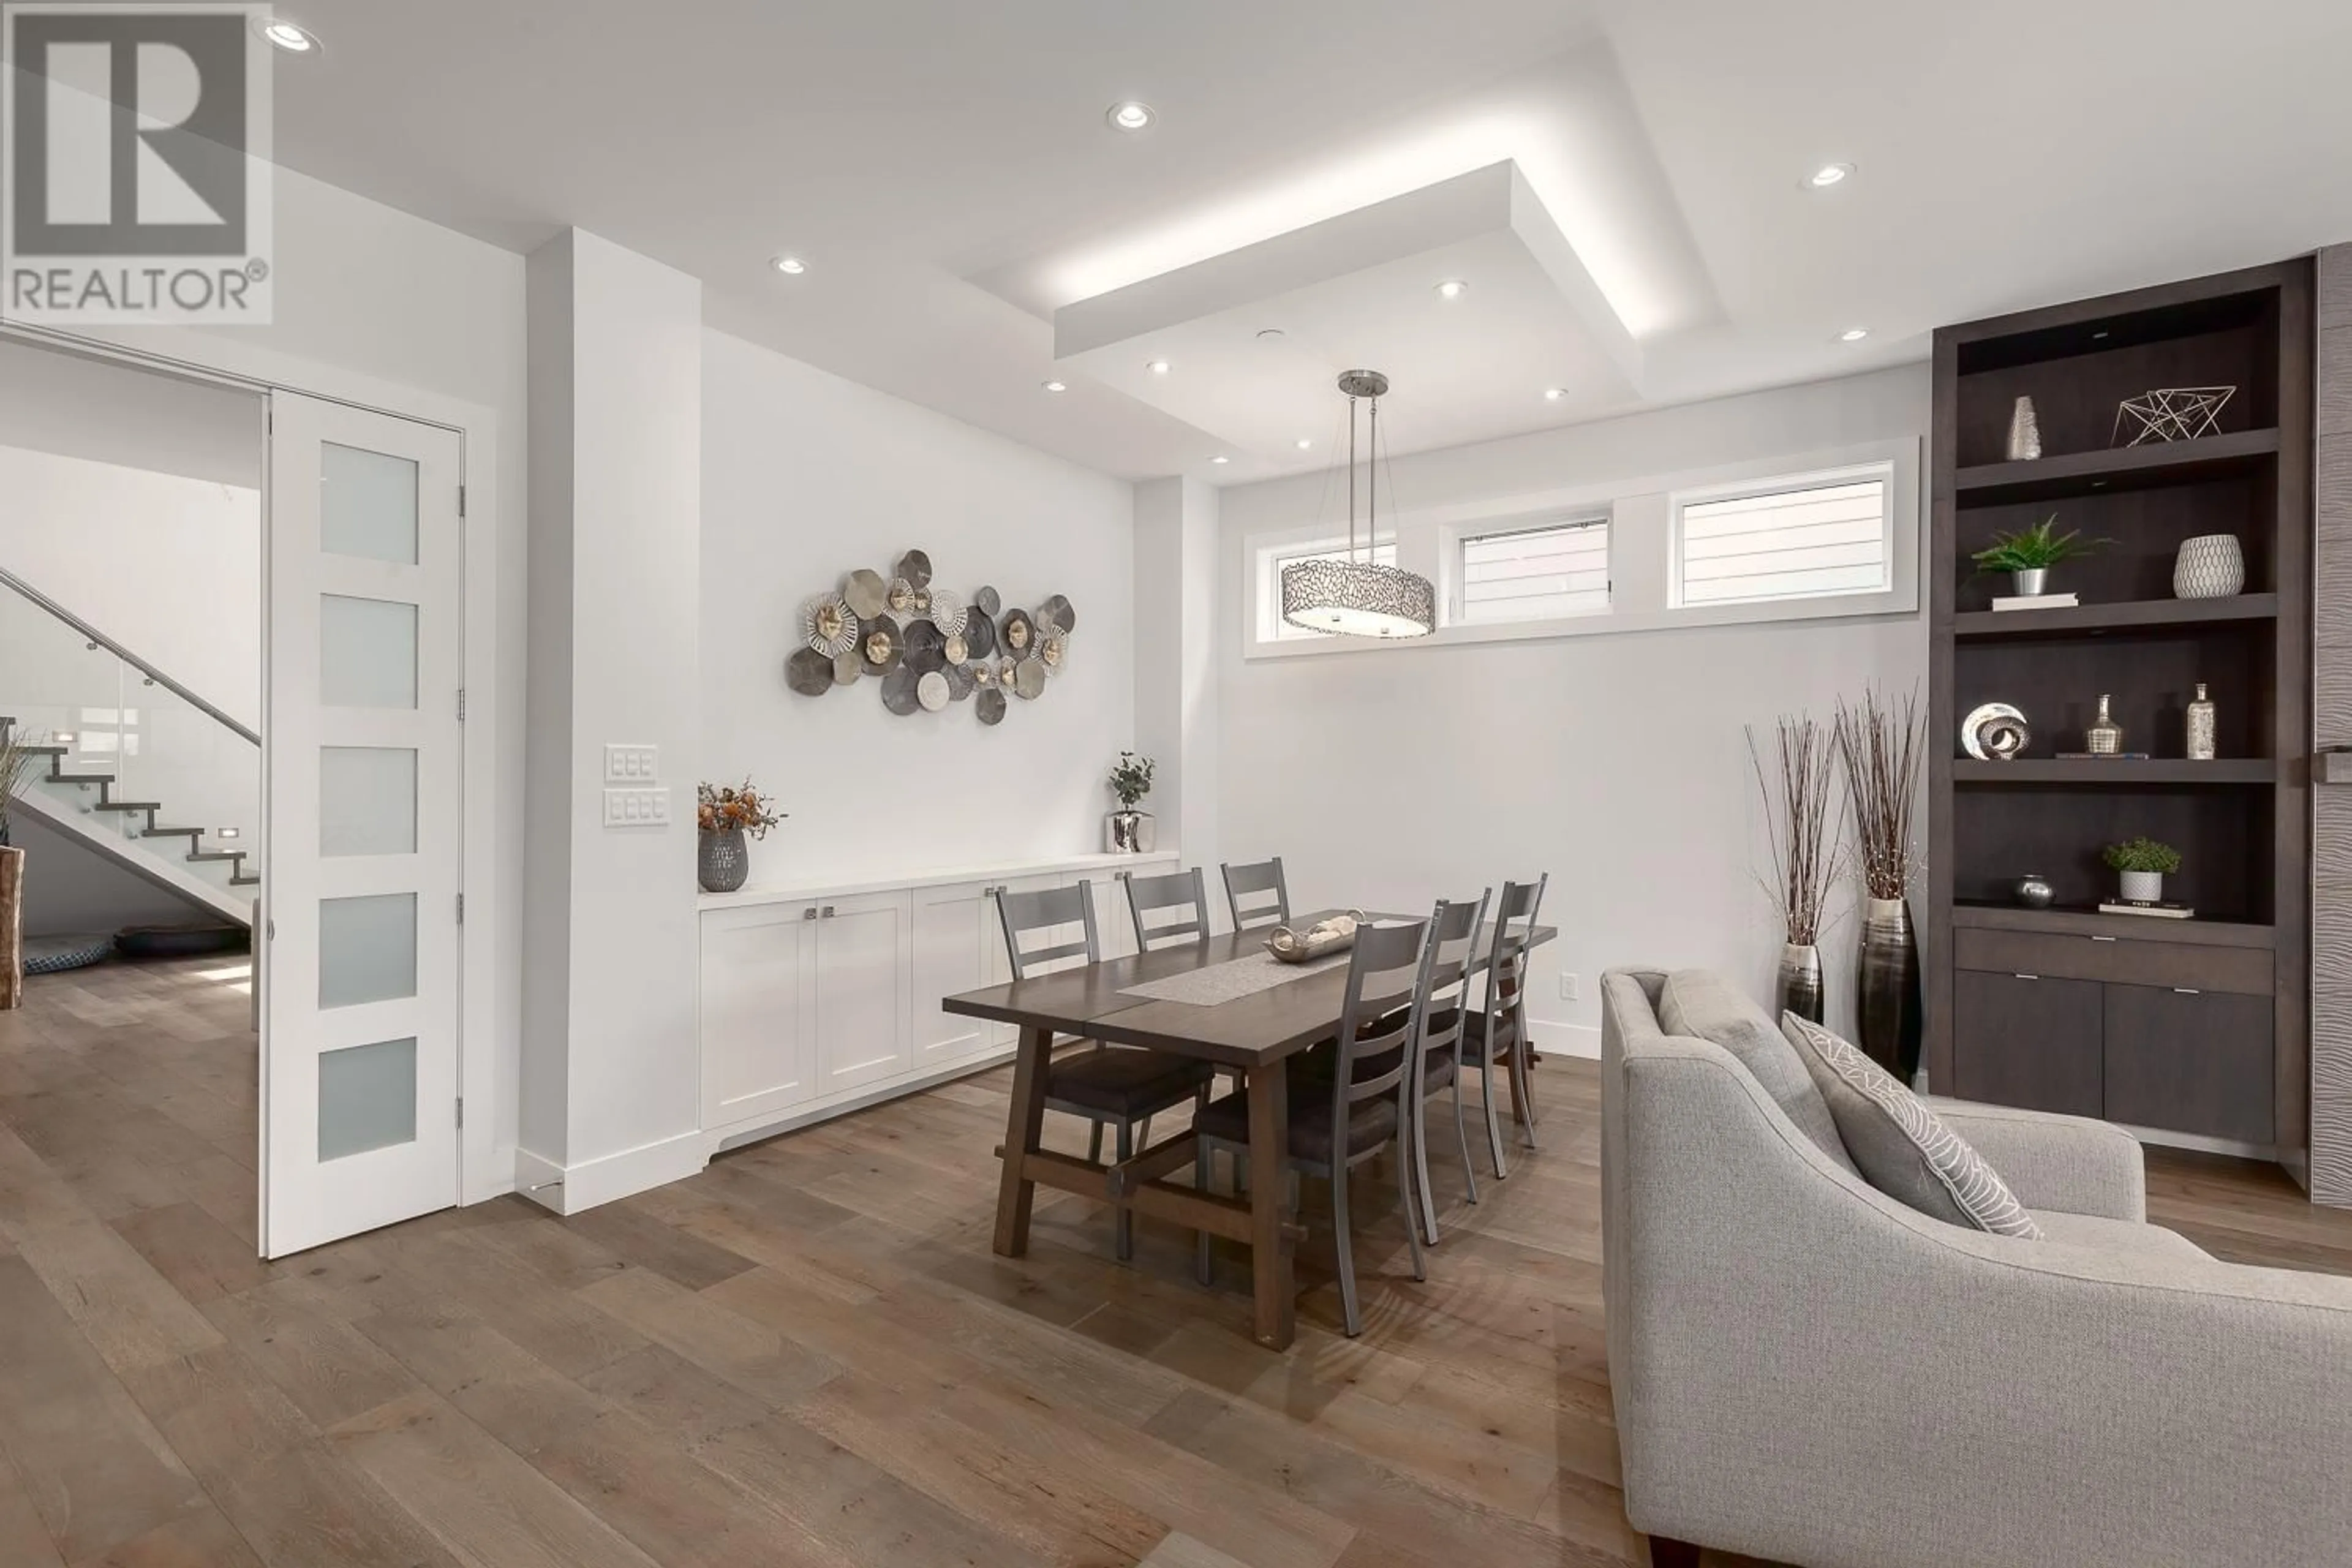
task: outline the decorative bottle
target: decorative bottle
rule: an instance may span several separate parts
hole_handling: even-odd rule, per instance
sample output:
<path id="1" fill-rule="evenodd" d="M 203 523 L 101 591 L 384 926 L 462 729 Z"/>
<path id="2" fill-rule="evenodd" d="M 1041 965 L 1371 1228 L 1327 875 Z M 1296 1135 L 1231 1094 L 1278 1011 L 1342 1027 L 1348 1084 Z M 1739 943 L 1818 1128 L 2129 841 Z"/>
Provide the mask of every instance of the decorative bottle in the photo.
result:
<path id="1" fill-rule="evenodd" d="M 2216 709 L 2209 695 L 2206 683 L 2197 683 L 2195 689 L 2195 699 L 2186 710 L 2187 757 L 2191 760 L 2213 760 L 2216 756 Z"/>
<path id="2" fill-rule="evenodd" d="M 2118 756 L 2122 752 L 2124 731 L 2112 718 L 2109 694 L 2101 694 L 2098 700 L 2097 717 L 2086 731 L 2086 751 L 2093 756 Z"/>
<path id="3" fill-rule="evenodd" d="M 2015 398 L 2005 453 L 2009 460 L 2015 461 L 2038 459 L 2043 455 L 2036 411 L 2032 396 L 2021 396 Z"/>

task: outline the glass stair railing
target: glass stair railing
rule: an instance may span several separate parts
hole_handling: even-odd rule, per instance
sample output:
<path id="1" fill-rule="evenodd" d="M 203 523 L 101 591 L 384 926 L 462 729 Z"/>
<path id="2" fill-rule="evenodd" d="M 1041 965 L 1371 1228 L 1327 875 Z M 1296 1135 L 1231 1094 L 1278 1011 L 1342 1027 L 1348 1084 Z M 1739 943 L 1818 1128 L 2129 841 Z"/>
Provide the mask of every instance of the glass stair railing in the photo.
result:
<path id="1" fill-rule="evenodd" d="M 257 732 L 14 574 L 0 569 L 0 725 L 31 755 L 16 787 L 14 810 L 30 811 L 136 872 L 236 920 L 247 921 L 262 876 L 257 858 L 261 754 Z"/>

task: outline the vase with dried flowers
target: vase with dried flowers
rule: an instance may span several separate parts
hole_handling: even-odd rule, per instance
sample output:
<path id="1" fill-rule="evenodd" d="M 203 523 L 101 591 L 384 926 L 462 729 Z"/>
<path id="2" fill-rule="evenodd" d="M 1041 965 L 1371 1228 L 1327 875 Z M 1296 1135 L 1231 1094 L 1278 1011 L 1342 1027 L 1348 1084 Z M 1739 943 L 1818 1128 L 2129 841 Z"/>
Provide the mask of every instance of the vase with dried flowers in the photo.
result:
<path id="1" fill-rule="evenodd" d="M 1849 851 L 1843 842 L 1845 808 L 1834 781 L 1835 742 L 1833 732 L 1807 715 L 1783 716 L 1776 722 L 1778 780 L 1769 779 L 1755 730 L 1747 731 L 1751 764 L 1763 804 L 1771 857 L 1771 878 L 1759 879 L 1775 905 L 1785 938 L 1777 976 L 1774 1017 L 1790 1011 L 1818 1024 L 1824 1016 L 1824 997 L 1819 941 L 1828 922 L 1828 900 Z"/>
<path id="2" fill-rule="evenodd" d="M 1837 747 L 1845 775 L 1856 837 L 1854 854 L 1865 895 L 1857 985 L 1858 1042 L 1864 1053 L 1909 1085 L 1918 1069 L 1924 1027 L 1920 963 L 1907 909 L 1907 893 L 1916 869 L 1915 822 L 1925 734 L 1916 689 L 1898 704 L 1873 689 L 1853 707 L 1841 700 L 1835 722 Z"/>
<path id="3" fill-rule="evenodd" d="M 13 718 L 0 718 L 0 1011 L 21 1006 L 23 989 L 22 948 L 22 882 L 25 851 L 11 846 L 9 832 L 10 806 L 36 757 L 29 742 L 20 738 Z"/>
<path id="4" fill-rule="evenodd" d="M 747 837 L 760 838 L 785 815 L 770 810 L 765 797 L 748 778 L 738 786 L 715 786 L 706 782 L 698 786 L 698 881 L 707 892 L 731 892 L 742 887 L 748 876 Z"/>
<path id="5" fill-rule="evenodd" d="M 1106 851 L 1112 853 L 1150 853 L 1156 845 L 1156 821 L 1152 815 L 1138 808 L 1151 789 L 1156 764 L 1153 759 L 1124 751 L 1108 775 L 1107 784 L 1119 802 L 1119 809 L 1108 815 L 1106 821 Z"/>

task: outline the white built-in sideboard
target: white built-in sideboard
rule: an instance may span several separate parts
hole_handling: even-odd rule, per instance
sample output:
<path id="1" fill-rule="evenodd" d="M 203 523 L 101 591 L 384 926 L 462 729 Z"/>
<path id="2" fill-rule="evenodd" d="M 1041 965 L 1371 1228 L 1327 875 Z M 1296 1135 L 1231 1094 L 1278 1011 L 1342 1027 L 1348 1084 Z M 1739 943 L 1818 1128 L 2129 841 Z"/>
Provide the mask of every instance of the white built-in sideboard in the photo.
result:
<path id="1" fill-rule="evenodd" d="M 699 1044 L 701 1125 L 709 1152 L 823 1120 L 1010 1059 L 1015 1041 L 1011 1026 L 947 1015 L 938 1005 L 943 996 L 1003 983 L 1010 977 L 993 889 L 1033 890 L 1091 882 L 1098 937 L 1104 957 L 1125 956 L 1136 947 L 1119 871 L 1164 874 L 1178 858 L 1161 854 L 1107 856 L 958 870 L 917 879 L 802 887 L 753 888 L 700 898 Z"/>

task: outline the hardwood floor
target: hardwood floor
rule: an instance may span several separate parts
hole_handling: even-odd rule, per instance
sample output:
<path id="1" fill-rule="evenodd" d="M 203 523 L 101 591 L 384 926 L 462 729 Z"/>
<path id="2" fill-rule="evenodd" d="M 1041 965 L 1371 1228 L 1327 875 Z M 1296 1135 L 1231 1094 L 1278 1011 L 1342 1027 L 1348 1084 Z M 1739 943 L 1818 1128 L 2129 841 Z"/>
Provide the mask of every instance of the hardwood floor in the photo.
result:
<path id="1" fill-rule="evenodd" d="M 34 979 L 26 1010 L 0 1016 L 0 1553 L 7 1567 L 739 1568 L 740 1564 L 1403 1568 L 1641 1563 L 1619 1503 L 1601 1318 L 1596 1073 L 1556 1058 L 1536 1075 L 1547 1144 L 1467 1206 L 1444 1132 L 1435 1170 L 1446 1234 L 1423 1286 L 1412 1283 L 1388 1172 L 1360 1173 L 1358 1247 L 1368 1331 L 1342 1338 L 1320 1192 L 1310 1183 L 1298 1345 L 1280 1357 L 1254 1347 L 1243 1258 L 1222 1254 L 1213 1293 L 1191 1283 L 1189 1237 L 1144 1222 L 1135 1268 L 1115 1265 L 1106 1213 L 1080 1199 L 1040 1192 L 1031 1258 L 1000 1260 L 989 1249 L 1007 1074 L 998 1072 L 725 1156 L 695 1179 L 563 1221 L 517 1197 L 435 1216 L 268 1266 L 254 1259 L 254 1047 L 243 965 L 190 961 Z M 2310 1208 L 2283 1175 L 2236 1162 L 2158 1153 L 2150 1163 L 2156 1215 L 2223 1257 L 2352 1273 L 2352 1215 Z M 1052 1117 L 1056 1147 L 1079 1148 L 1077 1126 Z"/>

